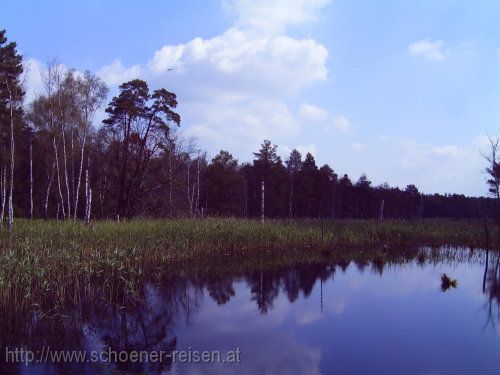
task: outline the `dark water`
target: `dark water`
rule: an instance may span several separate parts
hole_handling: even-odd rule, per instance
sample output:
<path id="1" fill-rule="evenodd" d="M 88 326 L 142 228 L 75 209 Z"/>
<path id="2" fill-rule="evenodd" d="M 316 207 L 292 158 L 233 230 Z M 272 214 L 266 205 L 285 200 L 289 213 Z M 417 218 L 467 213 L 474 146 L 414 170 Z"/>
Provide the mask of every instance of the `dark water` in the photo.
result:
<path id="1" fill-rule="evenodd" d="M 219 350 L 223 358 L 228 351 L 240 351 L 240 363 L 182 363 L 168 359 L 159 363 L 140 363 L 32 364 L 28 366 L 17 364 L 0 364 L 0 374 L 87 374 L 154 373 L 177 374 L 419 374 L 500 374 L 500 275 L 498 254 L 454 249 L 454 255 L 426 259 L 420 258 L 394 263 L 357 261 L 329 262 L 263 271 L 257 269 L 237 276 L 179 278 L 160 285 L 151 283 L 144 288 L 144 303 L 128 309 L 98 301 L 88 311 L 64 318 L 55 327 L 47 328 L 42 321 L 34 321 L 32 327 L 18 344 L 36 351 L 49 344 L 53 350 L 127 351 L 187 351 Z M 441 277 L 443 273 L 459 281 L 457 287 L 442 291 Z M 4 345 L 15 340 L 2 338 Z"/>

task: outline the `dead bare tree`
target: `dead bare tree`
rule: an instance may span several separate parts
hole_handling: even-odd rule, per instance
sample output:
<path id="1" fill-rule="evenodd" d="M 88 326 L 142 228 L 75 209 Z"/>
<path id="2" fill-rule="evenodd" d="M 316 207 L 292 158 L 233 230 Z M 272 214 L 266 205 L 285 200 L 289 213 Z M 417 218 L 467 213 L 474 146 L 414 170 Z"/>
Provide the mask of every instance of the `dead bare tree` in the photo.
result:
<path id="1" fill-rule="evenodd" d="M 487 160 L 488 164 L 487 168 L 485 169 L 488 175 L 487 183 L 489 188 L 489 192 L 496 198 L 497 203 L 497 207 L 496 214 L 498 220 L 500 217 L 500 166 L 498 156 L 500 142 L 500 138 L 497 136 L 493 138 L 489 135 L 488 137 L 490 144 L 489 153 L 482 153 L 483 157 Z"/>
<path id="2" fill-rule="evenodd" d="M 489 135 L 488 137 L 490 144 L 490 148 L 488 154 L 482 153 L 482 154 L 489 164 L 485 171 L 489 174 L 489 178 L 487 182 L 489 187 L 489 191 L 498 199 L 500 199 L 500 167 L 498 157 L 500 138 L 498 137 L 493 138 Z"/>

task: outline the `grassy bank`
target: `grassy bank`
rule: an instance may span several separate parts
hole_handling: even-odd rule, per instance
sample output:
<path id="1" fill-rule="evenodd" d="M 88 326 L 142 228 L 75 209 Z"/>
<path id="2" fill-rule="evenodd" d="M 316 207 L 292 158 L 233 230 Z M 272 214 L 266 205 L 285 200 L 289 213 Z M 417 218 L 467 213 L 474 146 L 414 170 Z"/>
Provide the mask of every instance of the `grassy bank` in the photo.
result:
<path id="1" fill-rule="evenodd" d="M 56 222 L 17 220 L 14 232 L 11 236 L 2 231 L 0 242 L 0 309 L 12 307 L 27 308 L 34 305 L 59 306 L 81 300 L 83 293 L 89 293 L 96 288 L 106 291 L 111 299 L 119 290 L 134 294 L 140 282 L 146 278 L 161 278 L 170 273 L 180 274 L 212 267 L 223 259 L 232 258 L 234 264 L 245 262 L 250 265 L 257 262 L 261 265 L 284 264 L 327 256 L 337 257 L 366 255 L 369 248 L 387 254 L 405 247 L 450 245 L 476 248 L 485 246 L 485 229 L 482 222 L 432 220 L 420 222 L 370 221 L 324 221 L 303 220 L 293 221 L 270 221 L 263 225 L 256 221 L 235 219 L 138 220 L 124 223 L 99 222 L 90 227 L 78 222 Z M 499 227 L 490 224 L 489 228 L 490 248 L 500 249 Z"/>

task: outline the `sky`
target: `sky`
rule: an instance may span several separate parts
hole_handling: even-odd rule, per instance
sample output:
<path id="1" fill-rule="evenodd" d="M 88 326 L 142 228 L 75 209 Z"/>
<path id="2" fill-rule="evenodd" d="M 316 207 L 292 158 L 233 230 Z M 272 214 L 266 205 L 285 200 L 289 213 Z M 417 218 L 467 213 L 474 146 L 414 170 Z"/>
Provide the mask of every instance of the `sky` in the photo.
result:
<path id="1" fill-rule="evenodd" d="M 118 85 L 133 78 L 145 79 L 152 88 L 163 87 L 178 94 L 182 135 L 196 138 L 198 145 L 212 157 L 221 149 L 228 150 L 242 162 L 249 161 L 264 139 L 272 140 L 284 160 L 294 147 L 304 154 L 311 151 L 319 165 L 327 163 L 340 175 L 346 173 L 355 181 L 364 172 L 375 186 L 385 182 L 402 188 L 413 183 L 424 193 L 461 193 L 474 196 L 487 195 L 485 165 L 481 152 L 488 152 L 488 135 L 500 134 L 500 2 L 493 0 L 376 0 L 214 0 L 152 1 L 84 0 L 76 2 L 30 0 L 0 1 L 0 29 L 5 28 L 9 39 L 17 42 L 27 69 L 27 101 L 44 92 L 40 74 L 48 60 L 56 59 L 78 71 L 91 70 L 100 76 L 116 95 Z"/>

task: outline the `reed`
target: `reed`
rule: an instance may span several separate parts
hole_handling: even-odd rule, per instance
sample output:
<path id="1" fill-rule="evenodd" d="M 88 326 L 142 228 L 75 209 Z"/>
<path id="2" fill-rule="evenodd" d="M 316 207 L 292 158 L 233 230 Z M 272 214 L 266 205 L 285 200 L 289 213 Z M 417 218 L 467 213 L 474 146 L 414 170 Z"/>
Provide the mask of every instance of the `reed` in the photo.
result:
<path id="1" fill-rule="evenodd" d="M 33 221 L 18 219 L 13 234 L 0 232 L 0 311 L 14 308 L 24 310 L 35 307 L 45 310 L 82 301 L 82 295 L 99 289 L 107 299 L 114 300 L 124 293 L 134 296 L 142 279 L 155 277 L 161 278 L 170 273 L 182 274 L 193 269 L 210 269 L 225 259 L 231 258 L 235 264 L 242 262 L 249 264 L 284 264 L 329 256 L 353 258 L 361 254 L 368 258 L 390 256 L 391 252 L 408 246 L 457 246 L 479 248 L 485 245 L 483 222 L 439 220 L 415 221 L 359 221 L 269 220 L 263 226 L 259 221 L 239 219 L 217 219 L 135 220 L 119 223 L 107 221 L 97 222 L 90 226 L 77 221 Z M 489 228 L 489 247 L 500 250 L 500 235 L 498 226 L 491 224 Z"/>

